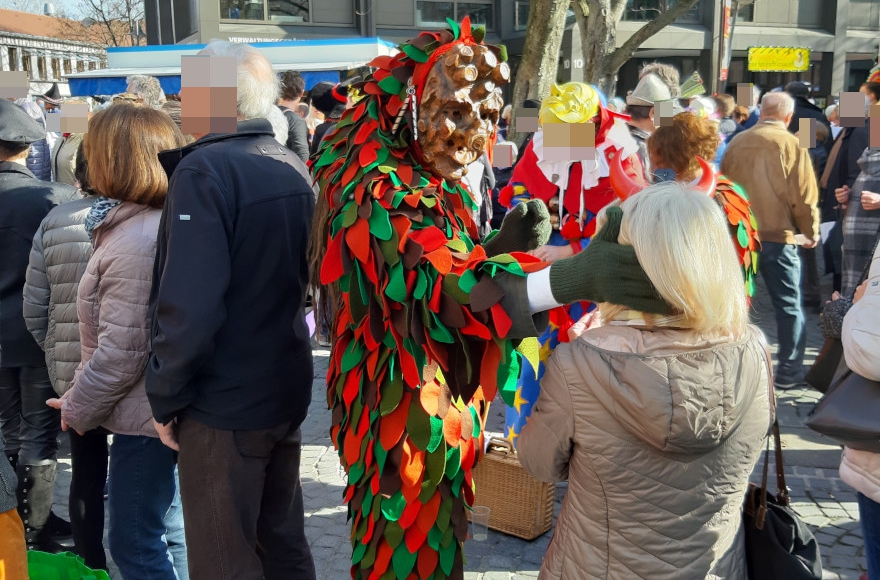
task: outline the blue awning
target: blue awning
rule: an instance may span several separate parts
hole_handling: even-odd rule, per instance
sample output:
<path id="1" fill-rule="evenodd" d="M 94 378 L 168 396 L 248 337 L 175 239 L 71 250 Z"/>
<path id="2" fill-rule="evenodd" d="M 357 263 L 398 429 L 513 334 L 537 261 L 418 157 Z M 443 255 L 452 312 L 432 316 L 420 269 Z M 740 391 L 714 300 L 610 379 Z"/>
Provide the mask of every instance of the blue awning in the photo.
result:
<path id="1" fill-rule="evenodd" d="M 133 69 L 119 70 L 106 69 L 107 76 L 82 77 L 76 78 L 71 75 L 68 79 L 71 96 L 111 95 L 125 92 L 127 86 L 126 76 L 137 74 L 145 74 L 146 71 Z M 310 89 L 320 82 L 328 82 L 339 83 L 341 74 L 337 71 L 311 71 L 301 73 L 305 81 L 306 91 Z M 177 75 L 156 75 L 165 94 L 179 94 L 181 87 L 181 76 Z"/>

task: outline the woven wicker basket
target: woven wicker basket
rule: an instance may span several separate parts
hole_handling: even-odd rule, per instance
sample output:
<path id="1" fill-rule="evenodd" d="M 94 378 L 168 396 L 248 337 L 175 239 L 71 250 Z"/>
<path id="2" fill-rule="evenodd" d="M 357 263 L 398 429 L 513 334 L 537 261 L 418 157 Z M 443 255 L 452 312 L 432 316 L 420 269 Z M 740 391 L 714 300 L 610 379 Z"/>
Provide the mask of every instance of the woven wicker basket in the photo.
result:
<path id="1" fill-rule="evenodd" d="M 555 496 L 555 484 L 542 482 L 525 471 L 510 443 L 506 439 L 493 438 L 489 441 L 488 450 L 474 470 L 474 480 L 476 488 L 474 505 L 488 506 L 491 510 L 489 524 L 491 529 L 528 540 L 534 539 L 548 531 L 552 525 Z"/>

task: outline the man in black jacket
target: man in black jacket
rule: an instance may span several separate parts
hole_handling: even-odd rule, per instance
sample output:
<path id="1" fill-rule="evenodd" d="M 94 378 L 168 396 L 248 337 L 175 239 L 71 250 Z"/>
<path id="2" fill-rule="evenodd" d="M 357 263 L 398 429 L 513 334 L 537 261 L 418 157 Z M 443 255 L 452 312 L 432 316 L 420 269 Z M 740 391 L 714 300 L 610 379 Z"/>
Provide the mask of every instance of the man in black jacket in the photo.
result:
<path id="1" fill-rule="evenodd" d="M 33 238 L 42 220 L 54 206 L 79 196 L 76 190 L 70 186 L 38 180 L 27 168 L 26 161 L 31 144 L 45 138 L 45 129 L 11 101 L 0 99 L 0 254 L 3 258 L 0 262 L 0 424 L 5 442 L 5 453 L 18 474 L 17 496 L 28 548 L 44 551 L 58 551 L 62 548 L 50 536 L 70 536 L 69 524 L 51 515 L 56 467 L 57 439 L 61 425 L 59 412 L 47 406 L 45 401 L 55 396 L 49 378 L 44 353 L 28 331 L 23 316 L 23 290 Z"/>
<path id="2" fill-rule="evenodd" d="M 304 92 L 305 83 L 301 74 L 295 71 L 286 71 L 280 76 L 281 90 L 278 106 L 284 114 L 288 124 L 288 134 L 286 146 L 299 156 L 303 162 L 308 161 L 309 153 L 308 127 L 306 122 L 296 111 Z"/>
<path id="3" fill-rule="evenodd" d="M 313 373 L 310 340 L 303 309 L 308 270 L 306 252 L 315 198 L 304 162 L 274 140 L 271 126 L 263 117 L 276 101 L 279 81 L 264 56 L 248 45 L 214 41 L 199 54 L 234 58 L 238 69 L 238 121 L 236 134 L 207 134 L 185 148 L 161 153 L 160 158 L 171 178 L 160 227 L 150 307 L 153 323 L 152 353 L 146 374 L 146 388 L 161 439 L 172 448 L 179 448 L 179 471 L 191 580 L 315 579 L 314 565 L 304 533 L 303 497 L 299 479 L 301 427 L 310 403 Z"/>

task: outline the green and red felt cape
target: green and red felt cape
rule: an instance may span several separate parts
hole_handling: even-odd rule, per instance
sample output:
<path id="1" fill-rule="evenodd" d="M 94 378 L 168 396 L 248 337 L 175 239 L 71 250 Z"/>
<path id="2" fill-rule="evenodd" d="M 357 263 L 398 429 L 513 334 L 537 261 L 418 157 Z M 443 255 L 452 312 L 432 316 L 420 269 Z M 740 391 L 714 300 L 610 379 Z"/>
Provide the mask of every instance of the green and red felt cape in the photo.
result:
<path id="1" fill-rule="evenodd" d="M 321 284 L 339 284 L 342 299 L 336 317 L 328 383 L 328 404 L 332 411 L 332 437 L 349 480 L 344 495 L 352 528 L 352 577 L 360 580 L 463 578 L 462 542 L 468 537 L 466 511 L 473 501 L 472 470 L 483 450 L 482 431 L 487 406 L 498 391 L 511 403 L 521 360 L 507 336 L 512 321 L 499 303 L 503 292 L 492 276 L 501 271 L 516 275 L 541 267 L 539 261 L 524 254 L 487 257 L 470 216 L 475 203 L 462 185 L 441 180 L 421 164 L 406 88 L 409 78 L 414 80 L 417 99 L 429 69 L 454 43 L 477 44 L 483 35 L 466 20 L 459 26 L 450 21 L 451 31 L 424 33 L 402 46 L 399 55 L 378 57 L 370 65 L 379 69 L 359 87 L 365 97 L 343 115 L 334 132 L 326 137 L 313 168 L 320 191 L 331 207 L 326 229 L 326 253 L 320 270 Z M 404 119 L 395 134 L 391 131 L 403 106 Z M 503 60 L 503 49 L 493 49 Z"/>

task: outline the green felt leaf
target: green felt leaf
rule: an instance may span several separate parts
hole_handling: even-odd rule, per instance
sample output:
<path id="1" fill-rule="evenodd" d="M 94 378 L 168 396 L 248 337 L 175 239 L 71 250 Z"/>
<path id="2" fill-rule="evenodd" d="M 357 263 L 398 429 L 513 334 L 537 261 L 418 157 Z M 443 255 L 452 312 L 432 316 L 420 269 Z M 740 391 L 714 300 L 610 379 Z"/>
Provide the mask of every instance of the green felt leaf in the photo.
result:
<path id="1" fill-rule="evenodd" d="M 446 460 L 445 473 L 447 478 L 452 479 L 458 472 L 460 468 L 461 457 L 460 456 L 460 449 L 457 447 L 453 447 L 448 450 L 446 454 Z"/>
<path id="2" fill-rule="evenodd" d="M 418 300 L 420 300 L 425 296 L 426 288 L 427 290 L 428 279 L 427 275 L 420 269 L 417 270 L 417 278 L 415 287 L 413 293 L 413 297 Z"/>
<path id="3" fill-rule="evenodd" d="M 355 546 L 353 550 L 352 559 L 352 564 L 358 564 L 362 560 L 367 548 L 367 545 L 359 542 Z"/>
<path id="4" fill-rule="evenodd" d="M 441 434 L 440 441 L 442 445 L 438 444 L 433 451 L 429 451 L 426 457 L 425 464 L 425 477 L 437 485 L 445 474 L 446 462 L 446 450 L 445 441 L 442 436 L 442 420 L 437 419 L 441 424 Z M 432 434 L 433 432 L 434 419 L 432 416 Z"/>
<path id="5" fill-rule="evenodd" d="M 378 82 L 378 86 L 385 92 L 389 94 L 399 94 L 403 89 L 404 85 L 398 80 L 393 76 L 389 75 L 389 76 L 385 78 Z"/>
<path id="6" fill-rule="evenodd" d="M 418 501 L 423 504 L 425 504 L 429 501 L 436 491 L 437 483 L 431 481 L 425 477 L 423 479 L 422 488 L 418 497 Z"/>
<path id="7" fill-rule="evenodd" d="M 362 360 L 364 348 L 360 343 L 360 341 L 352 340 L 344 352 L 342 357 L 341 366 L 341 372 L 345 373 L 355 368 Z"/>
<path id="8" fill-rule="evenodd" d="M 509 406 L 513 406 L 515 398 L 516 389 L 521 365 L 520 360 L 521 354 L 512 352 L 509 365 L 499 365 L 498 374 L 498 378 L 499 390 L 503 400 Z"/>
<path id="9" fill-rule="evenodd" d="M 392 234 L 389 240 L 379 240 L 379 244 L 380 250 L 387 264 L 393 266 L 398 263 L 400 259 L 400 255 L 398 251 L 398 243 L 399 239 L 396 232 L 392 227 Z"/>
<path id="10" fill-rule="evenodd" d="M 748 239 L 748 234 L 744 224 L 741 220 L 738 225 L 737 232 L 737 240 L 741 248 L 747 248 L 749 240 Z"/>
<path id="11" fill-rule="evenodd" d="M 406 196 L 408 192 L 405 190 L 399 190 L 394 193 L 392 204 L 393 208 L 398 208 L 400 204 Z"/>
<path id="12" fill-rule="evenodd" d="M 451 573 L 454 563 L 457 546 L 456 542 L 451 542 L 445 547 L 441 546 L 439 557 L 439 564 L 444 573 L 448 575 Z"/>
<path id="13" fill-rule="evenodd" d="M 457 544 L 454 541 L 455 538 L 454 533 L 454 526 L 449 526 L 444 532 L 444 534 L 440 542 L 441 549 L 446 548 L 451 544 Z"/>
<path id="14" fill-rule="evenodd" d="M 399 373 L 387 373 L 380 391 L 381 397 L 379 403 L 380 415 L 386 416 L 396 409 L 402 397 L 404 389 L 403 380 Z"/>
<path id="15" fill-rule="evenodd" d="M 397 302 L 403 302 L 406 298 L 407 289 L 403 271 L 403 267 L 401 263 L 399 263 L 391 267 L 389 273 L 389 279 L 385 291 L 386 296 Z"/>
<path id="16" fill-rule="evenodd" d="M 427 542 L 430 547 L 436 551 L 440 549 L 440 542 L 443 536 L 444 530 L 440 529 L 434 525 L 428 533 Z M 442 510 L 442 504 L 441 507 Z"/>
<path id="17" fill-rule="evenodd" d="M 371 234 L 380 240 L 391 240 L 393 228 L 390 221 L 390 217 L 387 211 L 375 200 L 372 201 L 372 211 L 369 220 L 369 229 Z"/>
<path id="18" fill-rule="evenodd" d="M 411 441 L 415 444 L 418 449 L 425 450 L 430 442 L 432 433 L 430 417 L 420 407 L 420 403 L 414 399 L 415 403 L 411 407 L 407 419 L 407 432 Z"/>
<path id="19" fill-rule="evenodd" d="M 460 35 L 460 27 L 455 21 L 450 18 L 446 18 L 447 23 L 449 24 L 452 32 L 455 40 L 459 39 Z"/>
<path id="20" fill-rule="evenodd" d="M 397 522 L 406 506 L 406 501 L 401 492 L 399 490 L 394 496 L 382 499 L 381 504 L 381 510 L 383 515 L 391 522 Z M 387 539 L 389 530 L 386 525 L 385 534 Z"/>
<path id="21" fill-rule="evenodd" d="M 453 493 L 457 498 L 460 495 L 464 478 L 465 472 L 462 468 L 456 474 L 453 479 L 451 487 Z"/>
<path id="22" fill-rule="evenodd" d="M 345 206 L 342 212 L 343 218 L 342 227 L 348 228 L 352 226 L 358 218 L 358 208 L 354 201 L 349 201 Z"/>
<path id="23" fill-rule="evenodd" d="M 350 281 L 349 293 L 352 319 L 356 327 L 366 316 L 368 311 L 367 304 L 367 293 L 364 287 L 364 282 L 357 262 L 354 262 L 352 274 Z"/>
<path id="24" fill-rule="evenodd" d="M 508 53 L 506 45 L 496 45 L 499 50 L 498 59 L 502 62 L 506 62 L 509 58 Z"/>
<path id="25" fill-rule="evenodd" d="M 367 105 L 367 112 L 370 117 L 375 120 L 379 120 L 378 105 L 377 100 L 370 100 Z"/>
<path id="26" fill-rule="evenodd" d="M 315 168 L 323 167 L 331 164 L 339 157 L 339 153 L 335 151 L 330 147 L 324 147 L 323 152 L 315 165 Z"/>
<path id="27" fill-rule="evenodd" d="M 355 484 L 359 482 L 364 474 L 366 469 L 365 465 L 363 461 L 357 461 L 349 470 L 348 479 L 350 483 Z"/>
<path id="28" fill-rule="evenodd" d="M 390 546 L 395 549 L 400 545 L 404 537 L 404 529 L 395 521 L 390 521 L 386 523 L 383 535 Z M 399 491 L 397 495 L 402 495 Z"/>
<path id="29" fill-rule="evenodd" d="M 430 419 L 431 434 L 427 447 L 427 451 L 433 455 L 440 445 L 441 442 L 444 441 L 443 430 L 443 421 L 439 417 L 431 416 Z M 435 453 L 438 457 L 443 459 L 444 467 L 445 469 L 445 453 Z M 471 407 L 472 414 L 475 414 L 475 409 Z"/>
<path id="30" fill-rule="evenodd" d="M 345 218 L 344 214 L 340 214 L 335 217 L 331 223 L 331 237 L 335 237 L 343 227 L 343 223 Z"/>
<path id="31" fill-rule="evenodd" d="M 445 327 L 437 315 L 431 312 L 431 316 L 433 320 L 433 324 L 429 327 L 429 335 L 436 341 L 447 344 L 452 344 L 455 342 L 455 338 L 451 332 Z"/>
<path id="32" fill-rule="evenodd" d="M 410 553 L 405 543 L 401 543 L 395 550 L 392 556 L 392 566 L 398 579 L 406 579 L 414 567 L 417 557 L 417 553 Z"/>
<path id="33" fill-rule="evenodd" d="M 376 554 L 376 545 L 371 542 L 368 547 L 361 561 L 361 567 L 368 568 L 373 566 L 375 562 Z"/>
<path id="34" fill-rule="evenodd" d="M 433 196 L 422 196 L 421 199 L 422 204 L 429 208 L 435 208 L 437 201 Z"/>
<path id="35" fill-rule="evenodd" d="M 382 446 L 379 440 L 377 438 L 373 446 L 374 455 L 376 460 L 378 471 L 380 475 L 384 472 L 384 468 L 388 453 Z"/>
<path id="36" fill-rule="evenodd" d="M 475 274 L 472 270 L 465 270 L 462 274 L 458 284 L 462 291 L 463 291 L 469 295 L 473 288 L 478 282 L 477 278 Z"/>
<path id="37" fill-rule="evenodd" d="M 442 281 L 443 292 L 449 295 L 456 300 L 459 304 L 469 304 L 469 295 L 460 288 L 459 283 L 460 277 L 455 274 L 447 274 Z"/>
<path id="38" fill-rule="evenodd" d="M 435 525 L 441 533 L 441 539 L 442 537 L 442 533 L 446 531 L 450 526 L 450 522 L 453 503 L 449 498 L 441 501 L 436 519 Z"/>
<path id="39" fill-rule="evenodd" d="M 399 188 L 403 185 L 402 181 L 396 173 L 397 172 L 391 172 L 389 175 L 394 185 Z"/>
<path id="40" fill-rule="evenodd" d="M 404 44 L 402 48 L 406 55 L 413 60 L 420 63 L 424 63 L 429 60 L 429 56 L 423 51 L 412 45 Z"/>
<path id="41" fill-rule="evenodd" d="M 472 35 L 475 41 L 478 43 L 482 42 L 485 37 L 486 33 L 486 26 L 479 26 L 472 29 Z"/>
<path id="42" fill-rule="evenodd" d="M 480 420 L 477 412 L 475 407 L 471 406 L 469 408 L 472 417 L 473 427 L 471 436 L 475 438 L 479 437 L 481 431 Z"/>
<path id="43" fill-rule="evenodd" d="M 464 241 L 459 238 L 455 238 L 448 241 L 446 245 L 449 247 L 451 251 L 459 253 L 468 253 L 468 248 Z"/>

